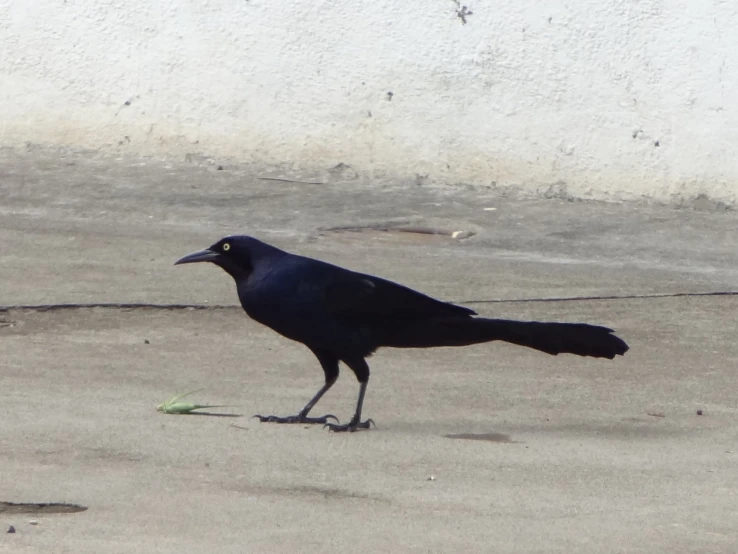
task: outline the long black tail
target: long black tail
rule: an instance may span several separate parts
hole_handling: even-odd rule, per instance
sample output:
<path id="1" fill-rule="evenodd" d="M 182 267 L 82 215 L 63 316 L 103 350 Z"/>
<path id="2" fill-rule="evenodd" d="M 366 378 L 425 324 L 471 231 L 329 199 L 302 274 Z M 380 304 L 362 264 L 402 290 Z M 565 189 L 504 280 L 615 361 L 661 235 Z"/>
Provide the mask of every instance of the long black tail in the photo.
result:
<path id="1" fill-rule="evenodd" d="M 622 355 L 629 349 L 628 345 L 608 328 L 581 323 L 529 322 L 495 319 L 458 317 L 408 321 L 385 322 L 374 331 L 379 346 L 410 348 L 419 348 L 449 346 L 462 346 L 499 340 L 531 348 L 553 355 L 567 353 L 585 356 L 613 359 L 615 355 Z"/>

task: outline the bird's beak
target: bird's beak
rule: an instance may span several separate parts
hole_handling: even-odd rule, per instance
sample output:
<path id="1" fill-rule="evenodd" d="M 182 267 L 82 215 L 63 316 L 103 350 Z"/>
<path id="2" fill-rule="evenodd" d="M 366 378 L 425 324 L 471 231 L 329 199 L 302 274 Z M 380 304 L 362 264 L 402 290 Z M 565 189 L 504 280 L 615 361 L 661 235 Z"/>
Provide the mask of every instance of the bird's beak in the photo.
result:
<path id="1" fill-rule="evenodd" d="M 220 255 L 216 252 L 209 249 L 205 249 L 203 250 L 197 251 L 189 254 L 183 257 L 176 261 L 174 265 L 178 265 L 183 264 L 201 262 L 212 262 Z"/>

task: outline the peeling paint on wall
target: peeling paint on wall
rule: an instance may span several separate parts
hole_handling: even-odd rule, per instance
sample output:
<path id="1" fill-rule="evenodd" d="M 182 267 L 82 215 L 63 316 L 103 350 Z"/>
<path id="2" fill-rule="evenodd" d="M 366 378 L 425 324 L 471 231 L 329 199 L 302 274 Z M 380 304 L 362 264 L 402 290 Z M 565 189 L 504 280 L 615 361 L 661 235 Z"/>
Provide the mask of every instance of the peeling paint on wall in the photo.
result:
<path id="1" fill-rule="evenodd" d="M 461 4 L 460 0 L 452 0 L 455 7 L 456 14 L 460 21 L 465 25 L 469 16 L 473 15 L 473 12 L 469 10 L 467 6 Z"/>

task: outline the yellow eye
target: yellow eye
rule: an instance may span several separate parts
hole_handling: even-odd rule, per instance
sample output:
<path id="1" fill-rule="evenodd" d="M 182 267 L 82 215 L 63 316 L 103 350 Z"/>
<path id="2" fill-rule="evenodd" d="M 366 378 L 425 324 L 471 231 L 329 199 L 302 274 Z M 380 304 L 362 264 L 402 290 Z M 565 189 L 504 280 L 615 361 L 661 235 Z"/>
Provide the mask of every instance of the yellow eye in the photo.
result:
<path id="1" fill-rule="evenodd" d="M 228 251 L 229 251 L 231 247 L 229 243 L 224 243 L 222 246 L 222 250 L 227 252 Z"/>

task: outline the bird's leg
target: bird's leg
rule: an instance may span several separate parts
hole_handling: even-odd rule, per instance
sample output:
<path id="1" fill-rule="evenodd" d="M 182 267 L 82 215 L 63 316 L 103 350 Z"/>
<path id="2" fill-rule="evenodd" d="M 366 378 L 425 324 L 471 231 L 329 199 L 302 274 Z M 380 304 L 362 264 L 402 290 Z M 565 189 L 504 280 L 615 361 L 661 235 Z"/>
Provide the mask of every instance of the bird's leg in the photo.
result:
<path id="1" fill-rule="evenodd" d="M 338 422 L 338 418 L 332 414 L 328 414 L 320 417 L 308 417 L 309 412 L 319 400 L 331 387 L 335 381 L 333 382 L 326 382 L 324 385 L 306 405 L 297 415 L 283 417 L 272 415 L 264 416 L 259 414 L 255 415 L 262 422 L 267 422 L 285 424 L 329 424 L 328 421 L 331 418 Z"/>
<path id="2" fill-rule="evenodd" d="M 334 432 L 352 432 L 363 429 L 370 429 L 372 424 L 376 426 L 372 419 L 368 419 L 362 422 L 361 417 L 364 399 L 368 383 L 369 375 L 369 368 L 364 359 L 348 361 L 344 360 L 355 373 L 360 382 L 360 388 L 355 412 L 352 418 L 348 424 L 343 425 L 336 423 L 325 423 L 323 426 Z"/>
<path id="3" fill-rule="evenodd" d="M 325 384 L 321 388 L 297 415 L 283 417 L 272 415 L 265 416 L 261 415 L 254 415 L 262 422 L 267 422 L 285 424 L 329 424 L 329 419 L 333 419 L 338 423 L 338 419 L 334 414 L 329 414 L 319 417 L 308 417 L 309 413 L 326 392 L 330 389 L 337 380 L 339 372 L 338 363 L 338 359 L 324 353 L 313 351 L 318 358 L 324 370 L 326 378 Z"/>
<path id="4" fill-rule="evenodd" d="M 356 410 L 352 418 L 348 424 L 330 423 L 327 422 L 323 425 L 331 431 L 336 432 L 354 432 L 363 429 L 370 429 L 372 424 L 376 426 L 372 419 L 368 419 L 362 422 L 361 417 L 363 402 L 368 382 L 364 382 L 360 384 L 359 398 L 358 398 Z"/>

